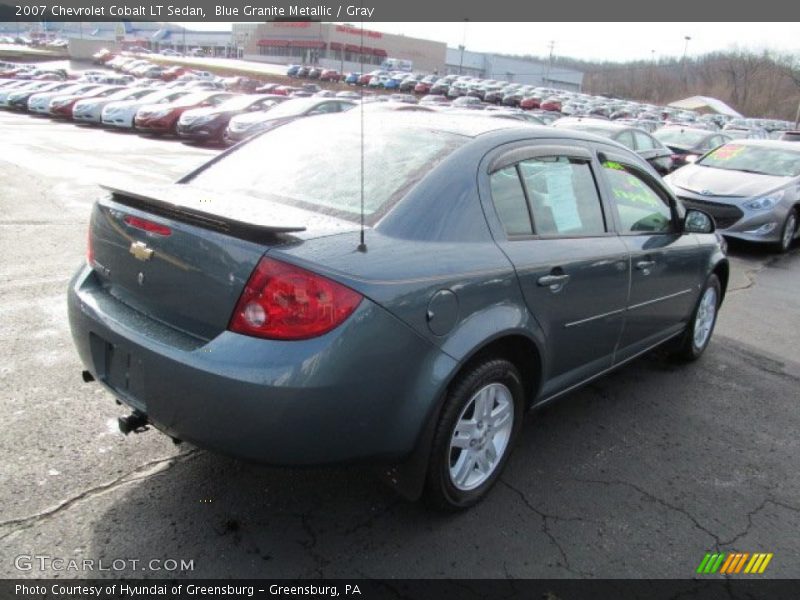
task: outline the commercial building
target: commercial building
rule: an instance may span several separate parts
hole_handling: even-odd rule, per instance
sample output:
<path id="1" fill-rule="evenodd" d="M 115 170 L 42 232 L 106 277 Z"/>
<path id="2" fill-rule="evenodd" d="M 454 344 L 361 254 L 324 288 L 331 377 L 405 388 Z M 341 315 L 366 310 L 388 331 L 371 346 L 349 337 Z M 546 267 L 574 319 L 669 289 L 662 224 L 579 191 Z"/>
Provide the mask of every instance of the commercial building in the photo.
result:
<path id="1" fill-rule="evenodd" d="M 311 21 L 274 21 L 257 24 L 235 23 L 232 31 L 234 43 L 243 48 L 243 58 L 281 64 L 301 63 L 348 71 L 372 70 L 379 67 L 388 57 L 412 61 L 414 71 L 433 72 L 443 72 L 447 49 L 445 43 L 363 29 L 359 26 Z"/>
<path id="2" fill-rule="evenodd" d="M 552 65 L 547 61 L 535 61 L 489 53 L 485 53 L 469 51 L 462 47 L 447 49 L 445 72 L 449 74 L 461 74 L 490 79 L 494 79 L 537 86 L 563 89 L 571 91 L 581 91 L 583 72 Z"/>
<path id="3" fill-rule="evenodd" d="M 194 31 L 173 23 L 137 21 L 97 22 L 69 22 L 43 21 L 20 23 L 0 23 L 0 33 L 7 35 L 22 35 L 34 40 L 61 39 L 69 41 L 76 40 L 83 40 L 87 43 L 92 40 L 103 42 L 110 47 L 126 48 L 136 46 L 155 51 L 170 49 L 183 53 L 196 49 L 209 56 L 236 56 L 237 50 L 230 31 Z"/>

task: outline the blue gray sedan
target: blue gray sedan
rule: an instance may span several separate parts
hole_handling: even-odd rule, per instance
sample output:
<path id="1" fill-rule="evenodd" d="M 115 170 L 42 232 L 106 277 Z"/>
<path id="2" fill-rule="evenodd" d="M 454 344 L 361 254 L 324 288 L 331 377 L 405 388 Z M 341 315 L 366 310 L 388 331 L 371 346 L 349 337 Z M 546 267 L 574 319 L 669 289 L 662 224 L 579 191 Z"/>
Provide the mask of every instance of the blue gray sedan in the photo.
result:
<path id="1" fill-rule="evenodd" d="M 397 490 L 411 499 L 424 494 L 440 508 L 464 508 L 480 500 L 496 481 L 521 430 L 525 411 L 554 399 L 664 343 L 685 360 L 697 359 L 708 345 L 728 280 L 729 266 L 709 216 L 700 210 L 685 210 L 646 162 L 616 142 L 579 131 L 520 125 L 512 120 L 424 113 L 353 112 L 290 122 L 229 150 L 171 186 L 115 189 L 94 205 L 86 260 L 69 285 L 69 315 L 75 344 L 85 367 L 84 380 L 97 380 L 132 411 L 119 422 L 125 432 L 151 425 L 168 435 L 213 450 L 273 464 L 298 465 L 371 461 Z"/>

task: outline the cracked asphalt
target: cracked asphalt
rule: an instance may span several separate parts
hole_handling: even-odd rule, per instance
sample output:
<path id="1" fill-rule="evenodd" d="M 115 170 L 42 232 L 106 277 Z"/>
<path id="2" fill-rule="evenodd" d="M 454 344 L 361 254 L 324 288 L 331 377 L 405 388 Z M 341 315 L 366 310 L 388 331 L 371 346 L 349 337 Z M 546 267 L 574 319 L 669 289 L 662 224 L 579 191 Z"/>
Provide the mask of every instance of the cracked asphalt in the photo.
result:
<path id="1" fill-rule="evenodd" d="M 0 412 L 5 420 L 0 441 L 0 577 L 165 576 L 165 571 L 74 572 L 15 568 L 15 558 L 23 554 L 105 561 L 167 559 L 193 561 L 193 569 L 167 573 L 172 576 L 241 577 L 690 578 L 706 551 L 774 552 L 766 577 L 800 577 L 799 381 L 800 249 L 782 258 L 750 246 L 732 245 L 733 278 L 712 344 L 702 360 L 689 366 L 674 365 L 657 351 L 527 417 L 523 435 L 496 489 L 482 504 L 463 514 L 441 515 L 402 500 L 362 469 L 286 470 L 245 463 L 173 443 L 156 432 L 125 438 L 116 431 L 115 418 L 124 413 L 98 385 L 83 384 L 67 326 L 65 295 L 68 278 L 84 258 L 87 217 L 100 180 L 175 179 L 215 153 L 173 141 L 95 130 L 23 115 L 0 113 L 0 344 Z"/>

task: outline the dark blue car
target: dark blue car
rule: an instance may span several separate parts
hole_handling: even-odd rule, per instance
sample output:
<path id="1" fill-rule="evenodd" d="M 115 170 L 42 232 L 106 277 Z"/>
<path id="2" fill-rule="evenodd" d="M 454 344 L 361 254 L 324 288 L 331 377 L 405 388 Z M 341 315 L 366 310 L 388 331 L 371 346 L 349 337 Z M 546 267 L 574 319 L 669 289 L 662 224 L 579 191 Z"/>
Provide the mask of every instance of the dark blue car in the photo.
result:
<path id="1" fill-rule="evenodd" d="M 438 506 L 461 509 L 481 499 L 498 478 L 529 408 L 552 400 L 665 342 L 682 359 L 697 359 L 709 343 L 728 279 L 728 265 L 708 214 L 684 209 L 645 161 L 618 143 L 579 131 L 521 125 L 512 120 L 430 113 L 357 111 L 294 121 L 232 148 L 173 185 L 110 190 L 92 211 L 87 262 L 69 284 L 69 318 L 86 380 L 95 379 L 133 411 L 120 422 L 125 432 L 150 424 L 169 435 L 209 449 L 269 463 L 297 465 L 366 461 L 379 465 L 387 480 L 409 498 L 425 494 Z"/>
<path id="2" fill-rule="evenodd" d="M 347 75 L 344 81 L 345 83 L 350 85 L 354 85 L 358 84 L 359 78 L 361 77 L 361 73 L 355 72 L 351 72 L 347 74 Z"/>
<path id="3" fill-rule="evenodd" d="M 289 65 L 288 69 L 287 70 L 286 75 L 290 77 L 297 77 L 300 69 L 302 65 Z"/>

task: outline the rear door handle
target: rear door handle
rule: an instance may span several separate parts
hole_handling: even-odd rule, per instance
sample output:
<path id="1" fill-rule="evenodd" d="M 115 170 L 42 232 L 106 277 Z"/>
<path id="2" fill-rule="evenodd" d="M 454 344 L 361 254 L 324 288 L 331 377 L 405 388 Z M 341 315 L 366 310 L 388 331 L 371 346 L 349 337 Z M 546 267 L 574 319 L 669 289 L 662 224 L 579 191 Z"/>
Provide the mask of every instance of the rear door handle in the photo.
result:
<path id="1" fill-rule="evenodd" d="M 558 288 L 560 289 L 562 287 L 569 281 L 571 275 L 565 274 L 559 275 L 548 275 L 540 277 L 537 281 L 538 285 L 543 287 Z"/>

